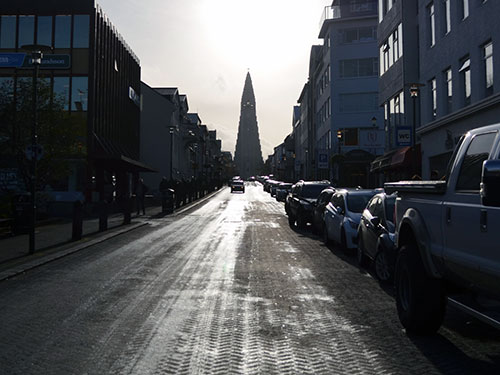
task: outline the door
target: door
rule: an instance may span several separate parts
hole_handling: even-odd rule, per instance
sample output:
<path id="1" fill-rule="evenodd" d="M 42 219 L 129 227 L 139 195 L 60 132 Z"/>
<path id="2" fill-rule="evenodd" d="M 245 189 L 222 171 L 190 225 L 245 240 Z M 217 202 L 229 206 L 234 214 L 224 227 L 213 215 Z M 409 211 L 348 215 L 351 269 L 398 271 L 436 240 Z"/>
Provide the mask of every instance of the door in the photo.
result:
<path id="1" fill-rule="evenodd" d="M 444 245 L 444 257 L 447 269 L 453 272 L 454 276 L 468 284 L 473 284 L 491 290 L 496 278 L 495 289 L 500 289 L 498 283 L 500 271 L 500 238 L 498 233 L 500 227 L 499 208 L 482 207 L 479 193 L 481 177 L 482 164 L 489 157 L 497 132 L 476 135 L 470 142 L 460 168 L 456 181 L 451 181 L 448 194 L 443 205 L 443 225 L 445 238 Z M 451 185 L 455 183 L 454 189 Z"/>

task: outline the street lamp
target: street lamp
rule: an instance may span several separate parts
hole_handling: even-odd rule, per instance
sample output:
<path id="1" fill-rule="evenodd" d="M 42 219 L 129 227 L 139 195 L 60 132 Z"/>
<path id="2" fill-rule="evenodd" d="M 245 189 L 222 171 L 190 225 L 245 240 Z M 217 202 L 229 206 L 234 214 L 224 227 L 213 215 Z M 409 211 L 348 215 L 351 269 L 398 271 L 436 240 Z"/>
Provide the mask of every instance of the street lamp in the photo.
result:
<path id="1" fill-rule="evenodd" d="M 341 142 L 343 134 L 342 135 L 342 130 L 338 130 L 337 132 L 338 146 L 338 153 L 340 156 L 341 152 Z"/>
<path id="2" fill-rule="evenodd" d="M 377 127 L 377 119 L 375 116 L 371 118 L 372 125 L 374 128 Z"/>
<path id="3" fill-rule="evenodd" d="M 169 126 L 170 140 L 170 152 L 171 150 L 170 157 L 170 182 L 173 183 L 173 136 L 175 128 L 176 127 L 171 126 L 170 128 Z"/>
<path id="4" fill-rule="evenodd" d="M 31 62 L 33 66 L 33 81 L 32 86 L 33 90 L 32 95 L 33 120 L 31 132 L 31 150 L 27 150 L 27 157 L 31 159 L 30 203 L 31 211 L 31 219 L 29 237 L 29 253 L 32 254 L 35 252 L 35 238 L 36 216 L 36 201 L 35 197 L 36 191 L 37 167 L 37 161 L 39 157 L 37 127 L 38 127 L 37 104 L 37 84 L 39 68 L 42 62 L 43 52 L 50 51 L 51 47 L 43 45 L 23 45 L 20 49 L 31 52 Z"/>
<path id="5" fill-rule="evenodd" d="M 413 120 L 412 137 L 413 159 L 413 165 L 414 171 L 412 172 L 416 173 L 417 171 L 416 148 L 416 102 L 419 95 L 419 93 L 420 87 L 424 86 L 424 84 L 416 83 L 413 83 L 409 84 L 409 89 L 410 95 L 412 99 L 413 109 Z"/>

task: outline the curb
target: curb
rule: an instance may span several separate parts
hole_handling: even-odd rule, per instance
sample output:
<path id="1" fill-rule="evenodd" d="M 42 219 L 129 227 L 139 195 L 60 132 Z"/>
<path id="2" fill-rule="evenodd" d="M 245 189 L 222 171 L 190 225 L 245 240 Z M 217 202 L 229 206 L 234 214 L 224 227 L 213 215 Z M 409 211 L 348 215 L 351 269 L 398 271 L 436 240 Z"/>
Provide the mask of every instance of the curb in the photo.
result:
<path id="1" fill-rule="evenodd" d="M 48 255 L 26 261 L 21 264 L 17 265 L 5 270 L 0 271 L 0 282 L 26 272 L 27 271 L 41 266 L 62 258 L 79 251 L 95 245 L 122 234 L 149 224 L 148 222 L 143 222 L 141 223 L 131 224 L 125 227 L 103 235 L 93 239 L 76 245 L 61 251 L 56 251 Z M 34 257 L 40 256 L 42 254 L 36 254 L 32 256 Z"/>
<path id="2" fill-rule="evenodd" d="M 5 266 L 6 269 L 2 270 L 0 269 L 0 282 L 24 273 L 28 271 L 67 256 L 79 251 L 103 242 L 107 240 L 133 230 L 143 226 L 149 225 L 149 221 L 146 221 L 134 224 L 130 224 L 123 228 L 115 230 L 112 232 L 104 234 L 98 237 L 70 247 L 63 250 L 55 251 L 45 256 L 42 252 L 29 256 L 31 259 L 27 260 L 24 257 L 17 260 L 21 263 L 9 267 L 8 262 Z M 191 203 L 186 206 L 181 207 L 179 211 L 174 212 L 172 216 L 175 217 L 204 203 L 213 196 L 224 190 L 224 187 L 213 192 L 206 195 L 206 196 Z M 11 264 L 16 262 L 16 260 L 12 260 Z"/>

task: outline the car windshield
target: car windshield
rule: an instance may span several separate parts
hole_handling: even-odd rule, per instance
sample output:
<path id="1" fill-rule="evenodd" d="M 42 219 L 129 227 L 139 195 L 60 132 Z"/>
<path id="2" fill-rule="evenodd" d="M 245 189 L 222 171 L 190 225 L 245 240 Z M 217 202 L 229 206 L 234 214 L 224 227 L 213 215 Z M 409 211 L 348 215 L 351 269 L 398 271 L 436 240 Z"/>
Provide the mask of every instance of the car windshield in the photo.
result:
<path id="1" fill-rule="evenodd" d="M 372 197 L 375 194 L 371 192 L 367 192 L 369 193 L 364 193 L 348 194 L 347 197 L 347 206 L 349 211 L 355 213 L 361 213 L 365 208 L 368 202 Z"/>
<path id="2" fill-rule="evenodd" d="M 243 181 L 233 181 L 233 185 L 243 185 Z"/>
<path id="3" fill-rule="evenodd" d="M 385 201 L 385 210 L 386 220 L 392 222 L 394 222 L 394 211 L 396 198 L 394 197 L 390 197 L 392 198 L 386 198 Z"/>
<path id="4" fill-rule="evenodd" d="M 323 184 L 320 184 L 316 185 L 304 185 L 302 189 L 302 196 L 305 198 L 309 198 L 316 199 L 319 195 L 328 185 Z"/>

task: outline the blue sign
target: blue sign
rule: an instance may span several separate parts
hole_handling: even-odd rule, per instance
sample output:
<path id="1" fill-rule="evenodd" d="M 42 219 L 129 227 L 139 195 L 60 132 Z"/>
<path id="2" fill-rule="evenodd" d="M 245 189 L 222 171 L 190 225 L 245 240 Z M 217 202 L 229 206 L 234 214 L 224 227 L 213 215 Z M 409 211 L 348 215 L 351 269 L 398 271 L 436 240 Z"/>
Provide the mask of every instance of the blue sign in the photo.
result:
<path id="1" fill-rule="evenodd" d="M 69 69 L 71 66 L 71 62 L 70 55 L 49 54 L 45 54 L 42 58 L 40 66 L 41 69 Z M 28 56 L 23 63 L 22 68 L 33 68 L 33 62 L 32 57 Z"/>
<path id="2" fill-rule="evenodd" d="M 412 128 L 410 127 L 398 127 L 396 130 L 396 142 L 397 146 L 403 147 L 404 146 L 411 146 L 412 144 Z"/>
<path id="3" fill-rule="evenodd" d="M 0 53 L 0 68 L 10 68 L 21 67 L 27 54 L 23 53 Z"/>
<path id="4" fill-rule="evenodd" d="M 321 169 L 328 169 L 328 154 L 326 153 L 319 153 L 318 156 L 318 168 Z"/>

